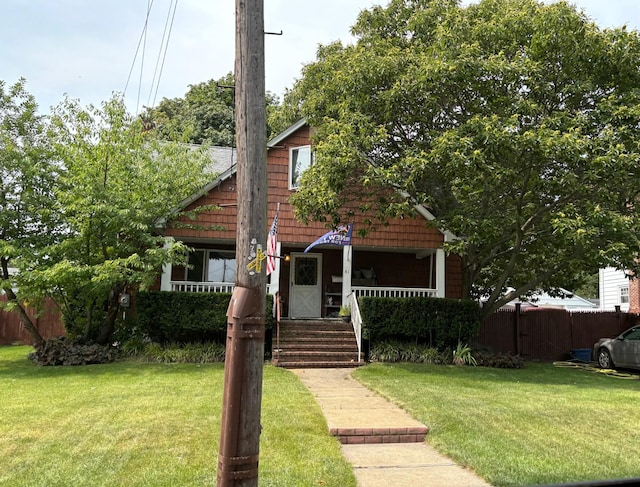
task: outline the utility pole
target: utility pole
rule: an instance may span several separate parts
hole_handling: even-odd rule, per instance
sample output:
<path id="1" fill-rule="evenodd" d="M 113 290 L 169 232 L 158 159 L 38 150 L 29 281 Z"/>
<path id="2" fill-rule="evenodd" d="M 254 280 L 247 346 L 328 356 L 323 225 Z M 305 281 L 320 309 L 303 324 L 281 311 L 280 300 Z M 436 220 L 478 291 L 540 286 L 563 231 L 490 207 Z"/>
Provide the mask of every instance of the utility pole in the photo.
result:
<path id="1" fill-rule="evenodd" d="M 260 422 L 264 352 L 266 283 L 266 243 L 267 231 L 266 216 L 267 198 L 265 84 L 264 63 L 264 0 L 236 0 L 235 110 L 237 154 L 237 186 L 236 285 L 227 313 L 228 319 L 221 432 L 217 476 L 217 487 L 258 485 L 259 444 L 261 428 Z"/>

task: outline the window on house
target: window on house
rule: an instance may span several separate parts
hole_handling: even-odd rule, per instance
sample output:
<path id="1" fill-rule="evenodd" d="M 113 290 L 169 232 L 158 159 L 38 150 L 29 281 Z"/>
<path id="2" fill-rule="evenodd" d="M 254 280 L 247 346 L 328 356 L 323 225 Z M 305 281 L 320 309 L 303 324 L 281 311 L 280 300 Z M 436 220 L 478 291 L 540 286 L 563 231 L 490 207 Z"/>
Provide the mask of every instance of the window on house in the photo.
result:
<path id="1" fill-rule="evenodd" d="M 231 252 L 209 251 L 208 264 L 207 281 L 212 282 L 235 282 L 236 278 L 236 265 L 235 252 Z"/>
<path id="2" fill-rule="evenodd" d="M 312 154 L 310 146 L 294 147 L 290 149 L 290 157 L 289 172 L 290 176 L 289 181 L 290 190 L 299 187 L 302 173 L 312 165 Z"/>
<path id="3" fill-rule="evenodd" d="M 196 250 L 190 253 L 189 258 L 190 268 L 187 269 L 187 281 L 196 282 L 235 282 L 236 276 L 236 265 L 235 252 L 231 251 L 207 250 Z"/>
<path id="4" fill-rule="evenodd" d="M 627 286 L 622 286 L 624 287 L 620 287 L 620 303 L 623 304 L 628 304 L 629 302 L 629 287 Z"/>

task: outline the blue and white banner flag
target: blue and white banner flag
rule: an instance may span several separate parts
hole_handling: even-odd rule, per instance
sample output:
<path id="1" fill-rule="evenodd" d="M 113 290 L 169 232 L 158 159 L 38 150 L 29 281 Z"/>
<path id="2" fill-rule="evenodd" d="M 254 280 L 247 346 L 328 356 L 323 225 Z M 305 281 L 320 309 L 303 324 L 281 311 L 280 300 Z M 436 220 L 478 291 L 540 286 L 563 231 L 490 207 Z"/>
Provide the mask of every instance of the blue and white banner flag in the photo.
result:
<path id="1" fill-rule="evenodd" d="M 336 229 L 329 232 L 320 237 L 306 248 L 304 252 L 307 252 L 315 246 L 323 244 L 345 246 L 351 244 L 351 239 L 353 226 L 353 222 L 348 224 L 340 226 Z"/>

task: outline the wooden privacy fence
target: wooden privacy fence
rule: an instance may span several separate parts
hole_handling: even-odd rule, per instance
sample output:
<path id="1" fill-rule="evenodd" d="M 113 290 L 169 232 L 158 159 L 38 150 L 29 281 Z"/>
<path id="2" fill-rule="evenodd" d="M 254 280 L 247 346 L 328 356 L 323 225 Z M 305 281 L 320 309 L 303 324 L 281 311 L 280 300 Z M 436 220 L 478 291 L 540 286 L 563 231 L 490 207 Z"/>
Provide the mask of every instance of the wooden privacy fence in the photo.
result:
<path id="1" fill-rule="evenodd" d="M 480 345 L 496 353 L 508 353 L 521 356 L 526 360 L 564 360 L 570 358 L 571 349 L 591 349 L 600 338 L 616 336 L 640 321 L 640 315 L 620 312 L 571 312 L 560 309 L 532 309 L 524 311 L 516 308 L 516 310 L 501 310 L 488 317 L 482 324 L 475 342 Z"/>
<path id="2" fill-rule="evenodd" d="M 562 360 L 570 358 L 570 351 L 576 349 L 591 349 L 596 341 L 603 337 L 613 337 L 630 327 L 640 322 L 640 315 L 620 312 L 570 312 L 559 309 L 541 309 L 537 308 L 524 311 L 520 309 L 498 311 L 487 318 L 481 325 L 479 333 L 474 342 L 496 353 L 518 354 L 526 360 Z M 20 321 L 18 313 L 0 310 L 0 345 L 16 343 L 31 344 L 33 340 Z M 27 311 L 44 339 L 65 335 L 59 312 L 51 300 L 45 303 L 43 312 L 37 317 L 33 309 Z M 0 300 L 5 301 L 7 296 L 0 295 Z"/>
<path id="3" fill-rule="evenodd" d="M 39 332 L 44 339 L 52 338 L 64 335 L 65 331 L 61 321 L 61 316 L 56 306 L 51 300 L 47 300 L 44 304 L 42 313 L 36 315 L 35 310 L 28 308 L 27 311 Z M 0 309 L 0 345 L 4 345 L 16 343 L 27 344 L 29 345 L 33 343 L 32 337 L 21 322 L 19 314 L 13 310 L 11 312 Z M 6 302 L 6 296 L 0 294 L 0 301 Z"/>

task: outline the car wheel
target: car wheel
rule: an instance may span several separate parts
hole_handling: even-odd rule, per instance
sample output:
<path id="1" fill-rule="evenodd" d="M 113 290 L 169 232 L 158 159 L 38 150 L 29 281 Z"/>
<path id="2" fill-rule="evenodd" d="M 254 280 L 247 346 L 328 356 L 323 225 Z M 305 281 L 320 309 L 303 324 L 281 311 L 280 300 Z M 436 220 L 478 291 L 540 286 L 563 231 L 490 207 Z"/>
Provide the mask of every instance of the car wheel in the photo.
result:
<path id="1" fill-rule="evenodd" d="M 609 369 L 614 367 L 614 365 L 609 351 L 605 348 L 601 348 L 598 352 L 598 358 L 597 356 L 599 366 L 604 369 Z"/>

